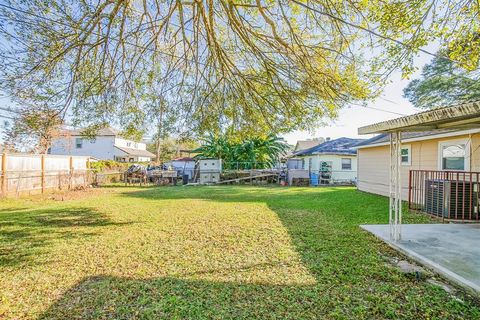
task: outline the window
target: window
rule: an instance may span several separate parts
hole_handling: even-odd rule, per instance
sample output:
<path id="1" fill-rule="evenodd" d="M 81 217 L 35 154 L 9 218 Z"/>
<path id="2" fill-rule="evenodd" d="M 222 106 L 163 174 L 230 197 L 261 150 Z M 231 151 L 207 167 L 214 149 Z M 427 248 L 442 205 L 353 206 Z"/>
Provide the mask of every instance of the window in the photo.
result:
<path id="1" fill-rule="evenodd" d="M 401 164 L 403 165 L 407 165 L 407 166 L 411 165 L 411 147 L 409 146 L 402 146 L 401 149 Z"/>
<path id="2" fill-rule="evenodd" d="M 131 145 L 131 142 L 127 142 L 126 145 L 128 147 L 132 146 Z"/>
<path id="3" fill-rule="evenodd" d="M 76 138 L 75 143 L 76 143 L 76 147 L 77 149 L 81 149 L 83 144 L 83 142 L 82 138 Z"/>
<path id="4" fill-rule="evenodd" d="M 134 146 L 137 150 L 138 148 L 138 143 L 135 143 Z"/>
<path id="5" fill-rule="evenodd" d="M 352 159 L 350 158 L 342 158 L 341 161 L 342 166 L 342 170 L 351 170 L 352 168 Z"/>
<path id="6" fill-rule="evenodd" d="M 458 141 L 454 141 L 442 142 L 439 145 L 439 165 L 441 170 L 469 170 L 469 160 L 468 162 L 469 146 L 467 141 L 456 140 Z"/>

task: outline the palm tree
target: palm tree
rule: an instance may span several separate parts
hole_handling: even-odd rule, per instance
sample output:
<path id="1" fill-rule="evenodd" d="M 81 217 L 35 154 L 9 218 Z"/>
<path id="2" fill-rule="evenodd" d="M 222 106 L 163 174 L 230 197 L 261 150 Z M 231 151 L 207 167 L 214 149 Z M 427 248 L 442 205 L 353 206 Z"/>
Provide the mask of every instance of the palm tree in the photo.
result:
<path id="1" fill-rule="evenodd" d="M 223 160 L 225 169 L 242 169 L 265 168 L 273 167 L 279 160 L 281 155 L 285 153 L 289 146 L 280 138 L 270 133 L 266 138 L 256 137 L 251 138 L 239 143 L 229 142 L 225 136 L 216 137 L 211 135 L 204 139 L 202 146 L 194 151 L 198 153 L 197 158 L 218 158 Z"/>

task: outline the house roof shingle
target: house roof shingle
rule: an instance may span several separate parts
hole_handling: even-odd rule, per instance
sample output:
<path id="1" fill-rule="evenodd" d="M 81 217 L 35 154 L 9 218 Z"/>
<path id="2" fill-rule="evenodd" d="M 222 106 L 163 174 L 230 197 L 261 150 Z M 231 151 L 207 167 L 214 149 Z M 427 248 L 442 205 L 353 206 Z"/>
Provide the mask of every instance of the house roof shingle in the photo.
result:
<path id="1" fill-rule="evenodd" d="M 336 139 L 327 141 L 311 148 L 293 153 L 297 156 L 303 155 L 320 154 L 327 154 L 350 155 L 356 155 L 357 151 L 353 146 L 365 140 L 363 139 L 355 139 L 344 137 Z"/>
<path id="2" fill-rule="evenodd" d="M 130 148 L 115 146 L 118 149 L 132 156 L 148 157 L 152 158 L 156 156 L 152 153 L 146 150 L 143 150 Z"/>
<path id="3" fill-rule="evenodd" d="M 437 130 L 418 132 L 401 132 L 401 139 L 404 140 L 425 137 L 427 140 L 429 135 L 430 136 L 444 133 L 455 132 L 459 130 L 445 129 L 443 130 Z M 369 139 L 363 141 L 355 145 L 354 147 L 359 147 L 371 145 L 375 145 L 390 142 L 390 137 L 389 133 L 382 133 Z"/>
<path id="4" fill-rule="evenodd" d="M 301 140 L 297 141 L 297 142 L 294 149 L 294 153 L 297 152 L 304 150 L 309 149 L 318 145 L 326 141 L 325 140 L 324 138 L 314 138 L 316 139 L 306 140 Z"/>
<path id="5" fill-rule="evenodd" d="M 120 134 L 120 132 L 119 131 L 115 129 L 110 127 L 106 127 L 106 128 L 99 129 L 96 134 L 96 136 L 119 136 Z M 83 130 L 81 129 L 75 129 L 73 130 L 66 130 L 66 133 L 67 131 L 69 135 L 74 136 L 84 136 Z"/>

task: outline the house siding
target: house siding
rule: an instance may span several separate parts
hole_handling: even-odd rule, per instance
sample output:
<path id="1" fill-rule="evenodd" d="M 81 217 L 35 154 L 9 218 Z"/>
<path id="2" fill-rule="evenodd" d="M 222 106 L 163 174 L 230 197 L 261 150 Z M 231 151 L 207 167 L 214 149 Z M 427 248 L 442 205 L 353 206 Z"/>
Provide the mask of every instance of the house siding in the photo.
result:
<path id="1" fill-rule="evenodd" d="M 112 136 L 98 136 L 94 139 L 83 138 L 82 143 L 82 148 L 77 149 L 75 144 L 77 136 L 71 136 L 54 140 L 50 149 L 50 153 L 53 155 L 63 155 L 86 156 L 91 156 L 98 159 L 109 159 L 113 160 L 118 153 L 116 148 L 114 148 L 114 142 L 115 138 Z"/>
<path id="2" fill-rule="evenodd" d="M 332 162 L 332 179 L 335 181 L 353 181 L 357 179 L 357 157 L 350 155 L 327 155 L 316 155 L 301 157 L 304 161 L 304 169 L 316 172 L 320 171 L 320 163 L 323 161 Z M 342 158 L 347 158 L 351 159 L 352 166 L 351 170 L 342 170 Z M 310 169 L 310 158 L 312 165 Z"/>
<path id="3" fill-rule="evenodd" d="M 116 147 L 123 147 L 141 150 L 146 150 L 146 143 L 137 142 L 120 138 L 113 136 L 96 136 L 94 139 L 82 138 L 82 148 L 76 148 L 76 139 L 81 137 L 79 136 L 69 136 L 67 137 L 62 137 L 54 140 L 50 149 L 50 154 L 56 155 L 90 156 L 98 159 L 107 160 L 115 160 L 118 158 L 124 158 L 127 163 L 130 159 L 133 161 L 146 162 L 150 161 L 150 157 L 142 156 L 131 156 Z"/>
<path id="4" fill-rule="evenodd" d="M 474 134 L 432 139 L 420 141 L 404 142 L 403 145 L 410 145 L 411 151 L 411 165 L 401 165 L 402 199 L 408 201 L 409 170 L 439 170 L 439 143 L 444 141 L 463 140 L 470 141 L 470 153 L 469 162 L 471 171 L 480 171 L 480 133 Z M 389 194 L 389 178 L 390 164 L 389 159 L 390 155 L 389 146 L 376 146 L 359 148 L 357 152 L 358 156 L 358 190 L 388 196 Z"/>
<path id="5" fill-rule="evenodd" d="M 142 150 L 146 150 L 146 144 L 141 142 L 137 142 L 116 137 L 114 142 L 115 146 L 122 147 L 132 148 Z"/>

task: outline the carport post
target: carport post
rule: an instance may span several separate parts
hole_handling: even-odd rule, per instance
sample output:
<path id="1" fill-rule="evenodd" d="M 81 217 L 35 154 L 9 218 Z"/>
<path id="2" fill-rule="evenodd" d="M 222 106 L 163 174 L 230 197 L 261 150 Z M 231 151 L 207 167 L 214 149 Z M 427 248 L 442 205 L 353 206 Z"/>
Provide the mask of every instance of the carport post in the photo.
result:
<path id="1" fill-rule="evenodd" d="M 402 195 L 401 172 L 401 131 L 390 132 L 390 177 L 389 208 L 389 215 L 390 235 L 391 241 L 397 241 L 401 239 L 402 209 Z"/>

